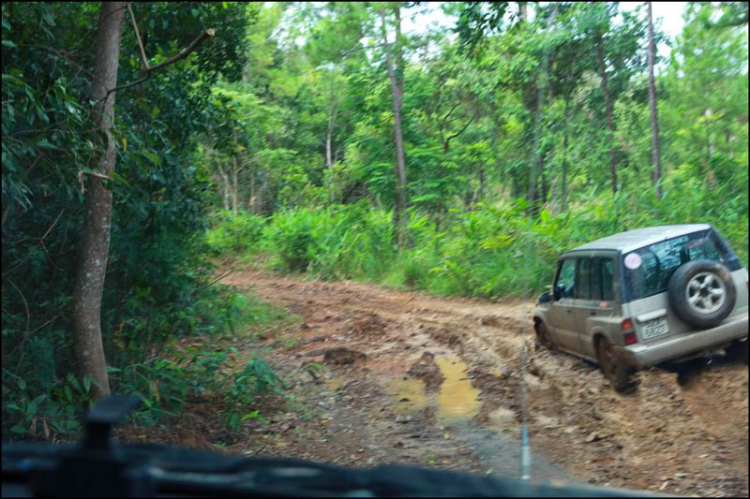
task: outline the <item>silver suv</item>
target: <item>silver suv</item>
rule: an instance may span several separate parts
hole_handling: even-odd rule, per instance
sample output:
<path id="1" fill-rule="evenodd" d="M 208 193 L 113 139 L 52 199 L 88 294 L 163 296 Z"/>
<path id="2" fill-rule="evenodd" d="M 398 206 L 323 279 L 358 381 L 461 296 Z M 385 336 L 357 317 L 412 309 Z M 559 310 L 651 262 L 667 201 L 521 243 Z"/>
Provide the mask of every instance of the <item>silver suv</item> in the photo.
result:
<path id="1" fill-rule="evenodd" d="M 539 344 L 573 354 L 598 363 L 617 391 L 625 391 L 630 385 L 630 376 L 636 369 L 665 362 L 686 360 L 713 349 L 726 348 L 727 354 L 743 358 L 747 364 L 748 346 L 748 271 L 716 229 L 709 224 L 687 224 L 643 228 L 617 234 L 594 241 L 563 253 L 559 259 L 551 291 L 541 294 L 533 313 L 534 326 Z"/>

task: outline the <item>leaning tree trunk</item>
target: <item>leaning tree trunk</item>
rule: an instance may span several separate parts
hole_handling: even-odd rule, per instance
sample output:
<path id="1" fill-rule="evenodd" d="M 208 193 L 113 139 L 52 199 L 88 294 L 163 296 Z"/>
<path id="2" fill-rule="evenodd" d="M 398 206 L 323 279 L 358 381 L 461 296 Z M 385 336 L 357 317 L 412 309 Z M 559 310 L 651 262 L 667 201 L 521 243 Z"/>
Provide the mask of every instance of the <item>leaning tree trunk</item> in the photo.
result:
<path id="1" fill-rule="evenodd" d="M 86 211 L 82 231 L 82 243 L 78 269 L 73 294 L 74 322 L 74 346 L 77 375 L 81 380 L 88 376 L 96 382 L 90 390 L 93 400 L 109 395 L 110 391 L 101 331 L 101 305 L 108 258 L 112 213 L 112 193 L 103 184 L 100 175 L 106 177 L 116 171 L 116 144 L 111 132 L 115 116 L 114 108 L 115 92 L 109 92 L 116 87 L 123 19 L 126 6 L 126 2 L 103 2 L 97 28 L 96 54 L 95 69 L 92 79 L 91 100 L 95 102 L 92 117 L 95 130 L 105 137 L 104 153 L 97 161 L 96 168 L 99 174 L 89 175 L 86 197 Z"/>
<path id="2" fill-rule="evenodd" d="M 608 129 L 608 136 L 610 161 L 611 179 L 612 189 L 615 194 L 617 191 L 617 177 L 615 151 L 613 144 L 615 127 L 614 126 L 612 106 L 608 87 L 606 71 L 602 46 L 602 38 L 601 33 L 596 31 L 596 47 L 600 71 L 600 75 L 602 79 L 602 87 L 605 99 L 606 114 Z"/>
<path id="3" fill-rule="evenodd" d="M 648 22 L 649 44 L 648 56 L 649 74 L 649 99 L 652 129 L 652 156 L 654 167 L 654 172 L 653 177 L 658 199 L 662 200 L 662 188 L 660 184 L 661 172 L 659 137 L 657 109 L 656 102 L 656 94 L 654 74 L 655 45 L 653 32 L 652 13 L 652 3 L 647 1 L 648 9 Z"/>

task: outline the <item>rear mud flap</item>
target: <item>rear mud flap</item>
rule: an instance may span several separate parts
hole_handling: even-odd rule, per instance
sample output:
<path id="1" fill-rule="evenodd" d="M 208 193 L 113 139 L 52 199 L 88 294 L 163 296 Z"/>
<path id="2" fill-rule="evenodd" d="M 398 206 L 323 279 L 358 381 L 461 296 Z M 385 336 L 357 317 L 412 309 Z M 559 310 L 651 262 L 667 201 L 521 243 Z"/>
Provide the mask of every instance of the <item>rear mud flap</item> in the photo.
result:
<path id="1" fill-rule="evenodd" d="M 614 345 L 613 348 L 615 354 L 617 358 L 617 362 L 623 364 L 629 368 L 634 370 L 638 368 L 638 363 L 633 353 L 630 351 L 620 346 Z"/>

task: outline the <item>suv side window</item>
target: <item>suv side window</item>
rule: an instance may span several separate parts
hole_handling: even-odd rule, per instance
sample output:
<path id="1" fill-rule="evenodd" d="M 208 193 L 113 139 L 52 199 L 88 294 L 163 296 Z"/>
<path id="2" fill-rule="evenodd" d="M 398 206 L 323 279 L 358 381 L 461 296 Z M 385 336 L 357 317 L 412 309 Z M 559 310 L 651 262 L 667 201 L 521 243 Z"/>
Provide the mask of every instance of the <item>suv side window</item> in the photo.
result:
<path id="1" fill-rule="evenodd" d="M 593 260 L 590 258 L 582 258 L 578 260 L 577 284 L 575 292 L 575 297 L 577 298 L 586 300 L 591 299 L 591 288 Z"/>
<path id="2" fill-rule="evenodd" d="M 572 298 L 575 282 L 576 259 L 571 258 L 562 261 L 557 280 L 554 289 L 554 299 L 558 300 L 562 298 Z"/>
<path id="3" fill-rule="evenodd" d="M 601 258 L 601 279 L 602 285 L 601 292 L 602 290 L 601 299 L 604 301 L 615 301 L 614 286 L 614 261 L 610 258 Z"/>
<path id="4" fill-rule="evenodd" d="M 583 258 L 579 259 L 577 284 L 575 294 L 577 298 L 585 300 L 608 301 L 614 300 L 614 263 L 612 259 L 608 258 Z"/>

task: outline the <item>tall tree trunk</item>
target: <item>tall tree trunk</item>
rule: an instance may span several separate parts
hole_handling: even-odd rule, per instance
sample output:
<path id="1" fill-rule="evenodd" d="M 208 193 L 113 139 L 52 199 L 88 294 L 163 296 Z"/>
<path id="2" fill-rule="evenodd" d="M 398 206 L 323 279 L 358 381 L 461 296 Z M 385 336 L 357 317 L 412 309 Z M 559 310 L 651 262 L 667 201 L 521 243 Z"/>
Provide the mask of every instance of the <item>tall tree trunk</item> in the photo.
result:
<path id="1" fill-rule="evenodd" d="M 405 158 L 402 131 L 401 114 L 401 105 L 402 99 L 400 87 L 393 64 L 390 51 L 387 40 L 387 35 L 385 17 L 383 12 L 381 12 L 382 30 L 383 41 L 385 45 L 386 60 L 393 98 L 395 138 L 397 153 L 396 169 L 397 181 L 397 193 L 396 206 L 394 212 L 394 230 L 397 235 L 399 247 L 403 247 L 405 227 L 408 225 L 408 215 L 406 212 L 406 197 Z"/>
<path id="2" fill-rule="evenodd" d="M 223 182 L 223 190 L 224 210 L 229 212 L 230 208 L 230 201 L 229 203 L 230 195 L 230 184 L 229 177 L 219 162 L 218 166 L 218 170 Z"/>
<path id="3" fill-rule="evenodd" d="M 708 160 L 710 161 L 713 156 L 713 142 L 710 135 L 709 130 L 709 120 L 712 113 L 710 109 L 706 108 L 704 112 L 704 123 L 706 138 Z"/>
<path id="4" fill-rule="evenodd" d="M 497 136 L 498 136 L 500 127 L 497 121 L 497 116 L 493 120 L 493 131 L 491 141 L 491 149 L 492 155 L 495 159 L 493 170 L 499 179 L 501 183 L 505 180 L 506 176 L 501 168 L 501 162 L 500 157 L 502 156 L 498 153 Z"/>
<path id="5" fill-rule="evenodd" d="M 239 202 L 238 197 L 238 174 L 239 170 L 237 158 L 234 154 L 232 157 L 232 187 L 231 191 L 232 201 L 232 208 L 234 216 L 237 217 L 238 213 L 238 206 Z"/>
<path id="6" fill-rule="evenodd" d="M 596 33 L 596 47 L 600 71 L 600 75 L 602 79 L 602 87 L 605 99 L 606 115 L 607 119 L 608 133 L 607 137 L 609 144 L 610 165 L 612 190 L 615 194 L 617 191 L 617 177 L 615 151 L 613 143 L 615 130 L 614 126 L 611 99 L 608 88 L 606 69 L 602 45 L 602 38 L 601 34 L 598 30 Z"/>
<path id="7" fill-rule="evenodd" d="M 331 125 L 329 120 L 329 124 L 328 131 L 326 137 L 326 168 L 330 170 L 332 163 L 331 139 Z"/>
<path id="8" fill-rule="evenodd" d="M 547 203 L 547 184 L 545 170 L 546 153 L 542 155 L 540 162 L 541 191 L 541 202 L 537 212 L 541 211 L 541 206 Z"/>
<path id="9" fill-rule="evenodd" d="M 711 161 L 714 154 L 714 144 L 709 130 L 710 118 L 712 111 L 707 108 L 704 112 L 704 122 L 707 150 L 707 160 L 704 162 L 705 166 L 706 178 L 709 186 L 714 187 L 716 184 L 715 175 L 711 167 Z"/>
<path id="10" fill-rule="evenodd" d="M 529 182 L 529 207 L 526 213 L 533 215 L 539 212 L 539 208 L 536 203 L 537 197 L 537 178 L 541 169 L 541 157 L 539 147 L 543 115 L 542 117 L 544 103 L 547 90 L 547 85 L 549 77 L 549 54 L 546 49 L 542 59 L 542 70 L 538 77 L 537 92 L 537 98 L 535 116 L 534 135 L 532 149 L 532 157 Z M 556 17 L 556 8 L 555 6 L 551 17 L 553 24 Z"/>
<path id="11" fill-rule="evenodd" d="M 545 170 L 545 165 L 549 164 L 552 165 L 554 164 L 554 148 L 549 152 L 545 152 L 543 156 L 540 164 L 541 168 L 540 173 L 541 173 L 542 189 L 542 203 L 546 204 L 548 200 L 549 191 L 549 187 L 547 179 L 547 173 Z M 555 182 L 554 181 L 554 171 L 551 165 L 549 169 L 549 175 L 551 178 L 551 183 Z"/>
<path id="12" fill-rule="evenodd" d="M 566 93 L 565 101 L 564 118 L 565 125 L 564 126 L 564 140 L 563 149 L 562 168 L 561 193 L 562 211 L 567 212 L 567 171 L 568 167 L 567 162 L 568 142 L 569 136 L 569 106 L 572 90 L 572 86 Z"/>
<path id="13" fill-rule="evenodd" d="M 255 170 L 251 170 L 251 190 L 250 205 L 250 209 L 252 214 L 257 214 L 256 207 L 256 175 Z"/>
<path id="14" fill-rule="evenodd" d="M 233 129 L 233 137 L 234 151 L 232 154 L 232 169 L 231 173 L 232 187 L 231 191 L 232 201 L 232 209 L 234 217 L 237 217 L 239 201 L 238 196 L 238 173 L 239 169 L 236 150 L 238 149 L 236 129 Z"/>
<path id="15" fill-rule="evenodd" d="M 649 43 L 648 59 L 649 71 L 649 99 L 652 129 L 652 156 L 654 167 L 654 172 L 653 177 L 654 183 L 657 187 L 656 191 L 658 199 L 662 200 L 662 188 L 660 183 L 661 173 L 659 138 L 658 122 L 654 73 L 655 45 L 653 32 L 652 13 L 652 2 L 647 2 L 648 10 L 648 21 Z"/>
<path id="16" fill-rule="evenodd" d="M 485 169 L 484 165 L 481 165 L 479 171 L 479 183 L 480 181 L 479 190 L 479 201 L 482 201 L 484 199 L 485 181 Z"/>
<path id="17" fill-rule="evenodd" d="M 403 102 L 405 79 L 405 66 L 403 56 L 403 48 L 404 46 L 402 38 L 400 9 L 397 3 L 394 7 L 395 25 L 395 42 L 396 56 L 395 67 L 396 81 L 398 85 L 399 127 L 401 130 L 401 110 L 403 106 Z M 402 158 L 402 166 L 400 175 L 401 191 L 403 197 L 402 208 L 402 213 L 403 225 L 402 230 L 404 234 L 404 242 L 408 248 L 412 248 L 413 244 L 411 233 L 408 228 L 409 224 L 409 215 L 406 208 L 408 202 L 406 190 L 404 147 L 403 144 L 403 133 L 399 132 L 402 138 L 401 154 Z"/>
<path id="18" fill-rule="evenodd" d="M 331 83 L 331 88 L 330 103 L 329 120 L 326 137 L 326 168 L 328 169 L 330 177 L 329 182 L 329 205 L 333 202 L 334 189 L 335 187 L 334 176 L 332 168 L 334 161 L 332 158 L 332 137 L 335 127 L 335 123 L 338 107 L 334 102 L 334 94 L 333 83 Z"/>
<path id="19" fill-rule="evenodd" d="M 404 77 L 405 68 L 403 58 L 403 49 L 401 27 L 400 7 L 396 6 L 394 8 L 394 13 L 396 21 L 395 24 L 395 50 L 396 54 L 395 67 L 396 79 L 399 89 L 399 107 L 403 106 L 404 82 L 405 78 Z"/>
<path id="20" fill-rule="evenodd" d="M 529 174 L 529 186 L 528 199 L 529 205 L 527 209 L 527 215 L 532 215 L 536 212 L 537 184 L 538 173 L 540 169 L 540 155 L 538 150 L 540 141 L 542 117 L 542 108 L 544 104 L 544 80 L 545 76 L 542 72 L 538 78 L 537 92 L 533 134 L 531 167 Z M 546 63 L 542 71 L 546 72 Z"/>
<path id="21" fill-rule="evenodd" d="M 332 168 L 332 164 L 331 139 L 331 131 L 332 127 L 329 121 L 329 125 L 328 132 L 326 138 L 326 167 L 329 173 L 329 190 L 328 201 L 329 205 L 333 203 L 334 185 L 334 176 Z"/>
<path id="22" fill-rule="evenodd" d="M 441 218 L 442 208 L 442 200 L 439 200 L 438 203 L 436 210 L 435 223 L 435 234 L 439 233 Z"/>
<path id="23" fill-rule="evenodd" d="M 88 375 L 97 383 L 92 385 L 91 392 L 93 400 L 109 395 L 110 391 L 101 331 L 101 307 L 108 257 L 112 215 L 112 192 L 105 188 L 100 177 L 90 175 L 87 182 L 85 218 L 82 229 L 82 243 L 77 274 L 73 292 L 74 324 L 74 349 L 77 375 L 81 380 Z M 97 161 L 96 170 L 107 177 L 116 171 L 116 143 L 111 131 L 115 117 L 114 106 L 116 93 L 108 91 L 116 88 L 123 18 L 126 6 L 126 2 L 102 2 L 97 29 L 95 71 L 92 77 L 91 100 L 96 102 L 92 114 L 95 130 L 102 132 L 106 139 L 105 152 Z"/>
<path id="24" fill-rule="evenodd" d="M 551 179 L 552 199 L 552 214 L 556 216 L 559 212 L 558 193 L 558 179 L 556 175 L 557 174 L 553 174 Z"/>

